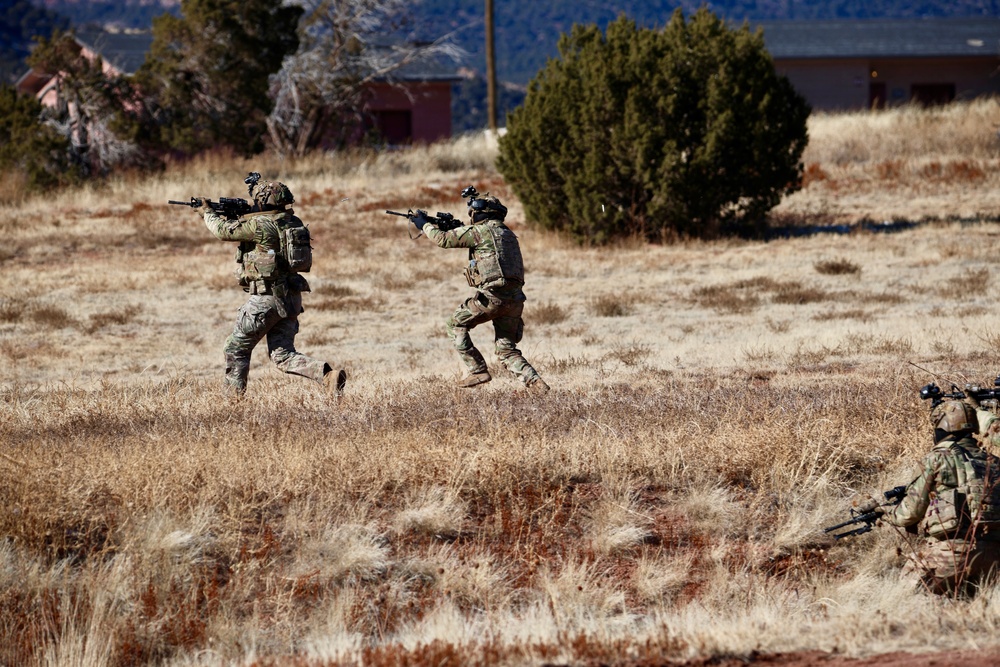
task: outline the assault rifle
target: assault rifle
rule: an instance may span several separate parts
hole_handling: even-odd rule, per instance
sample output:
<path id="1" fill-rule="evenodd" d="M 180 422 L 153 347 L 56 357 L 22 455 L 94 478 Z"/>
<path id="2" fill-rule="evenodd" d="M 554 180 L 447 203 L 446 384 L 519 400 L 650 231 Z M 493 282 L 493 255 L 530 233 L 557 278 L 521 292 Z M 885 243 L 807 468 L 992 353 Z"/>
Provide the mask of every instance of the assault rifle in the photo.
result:
<path id="1" fill-rule="evenodd" d="M 436 216 L 429 216 L 425 211 L 408 209 L 407 213 L 389 210 L 384 211 L 388 214 L 407 218 L 411 223 L 417 215 L 426 217 L 427 222 L 433 224 L 439 229 L 443 231 L 448 231 L 463 226 L 464 223 L 455 219 L 453 214 L 448 213 L 438 212 Z M 463 199 L 467 199 L 470 207 L 473 200 L 479 196 L 479 194 L 475 187 L 470 185 L 463 189 L 460 194 Z M 413 238 L 419 238 L 419 233 L 418 236 Z"/>
<path id="2" fill-rule="evenodd" d="M 240 198 L 235 198 L 221 197 L 218 202 L 208 201 L 208 205 L 212 210 L 226 218 L 234 220 L 252 211 L 254 207 L 245 200 Z M 200 208 L 203 204 L 203 200 L 192 196 L 189 202 L 169 200 L 167 204 L 178 205 L 184 205 L 193 208 Z"/>
<path id="3" fill-rule="evenodd" d="M 208 206 L 217 213 L 228 219 L 234 220 L 253 211 L 253 205 L 240 198 L 221 197 L 218 202 L 207 201 Z M 248 194 L 252 196 L 254 187 L 259 181 L 262 175 L 258 172 L 250 172 L 244 181 L 248 188 Z M 200 208 L 203 204 L 203 199 L 192 196 L 189 202 L 169 200 L 167 204 L 188 206 L 192 208 Z"/>
<path id="4" fill-rule="evenodd" d="M 967 384 L 963 391 L 954 384 L 951 385 L 951 391 L 947 393 L 943 392 L 935 383 L 928 384 L 920 389 L 920 397 L 924 400 L 931 400 L 932 409 L 945 400 L 961 400 L 970 397 L 981 403 L 988 401 L 998 402 L 1000 398 L 1000 375 L 995 379 L 993 388 L 986 388 L 971 384 Z"/>
<path id="5" fill-rule="evenodd" d="M 887 503 L 881 503 L 873 499 L 859 506 L 850 510 L 851 519 L 824 529 L 825 534 L 851 525 L 864 524 L 857 528 L 832 535 L 838 540 L 846 537 L 863 534 L 872 530 L 874 525 L 884 512 L 879 510 L 880 507 L 898 505 L 906 493 L 906 485 L 901 485 L 882 493 Z"/>
<path id="6" fill-rule="evenodd" d="M 406 213 L 389 210 L 385 210 L 386 214 L 394 215 L 406 218 L 412 222 L 414 218 L 420 214 L 425 214 L 427 222 L 434 225 L 443 231 L 448 231 L 463 226 L 462 222 L 455 219 L 453 214 L 440 212 L 435 216 L 426 215 L 426 212 L 420 210 L 414 211 L 409 209 Z"/>

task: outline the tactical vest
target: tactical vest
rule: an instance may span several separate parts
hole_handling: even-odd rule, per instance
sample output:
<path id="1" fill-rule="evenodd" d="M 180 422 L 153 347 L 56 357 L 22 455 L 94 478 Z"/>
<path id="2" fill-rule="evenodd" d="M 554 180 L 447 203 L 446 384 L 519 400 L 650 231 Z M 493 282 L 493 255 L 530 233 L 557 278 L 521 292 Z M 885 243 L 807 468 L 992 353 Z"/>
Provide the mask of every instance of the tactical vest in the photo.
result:
<path id="1" fill-rule="evenodd" d="M 509 286 L 522 286 L 524 282 L 524 270 L 522 257 L 516 235 L 500 221 L 489 221 L 485 224 L 477 225 L 473 228 L 479 242 L 475 248 L 470 249 L 470 261 L 466 274 L 470 286 L 482 289 L 498 288 Z M 487 230 L 491 239 L 482 238 L 482 230 Z"/>
<path id="2" fill-rule="evenodd" d="M 241 243 L 237 252 L 237 260 L 240 264 L 239 275 L 241 285 L 245 286 L 258 281 L 275 282 L 295 273 L 308 272 L 311 268 L 312 257 L 309 231 L 302 221 L 293 215 L 284 212 L 276 214 L 272 210 L 243 216 L 242 221 L 252 216 L 267 216 L 270 220 L 262 221 L 254 241 Z"/>
<path id="3" fill-rule="evenodd" d="M 939 485 L 921 524 L 921 531 L 931 537 L 941 539 L 969 539 L 974 531 L 977 536 L 989 534 L 1000 540 L 1000 461 L 969 441 L 970 445 L 966 447 L 954 442 L 948 450 L 948 457 L 953 466 L 950 470 L 942 472 Z"/>

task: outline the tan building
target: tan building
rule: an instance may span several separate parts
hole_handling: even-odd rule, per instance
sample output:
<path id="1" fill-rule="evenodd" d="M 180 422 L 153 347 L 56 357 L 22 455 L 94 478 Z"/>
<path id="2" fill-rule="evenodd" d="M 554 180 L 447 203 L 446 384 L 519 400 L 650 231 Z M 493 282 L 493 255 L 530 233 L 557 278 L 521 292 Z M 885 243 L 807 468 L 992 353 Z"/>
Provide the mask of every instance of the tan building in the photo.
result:
<path id="1" fill-rule="evenodd" d="M 875 108 L 912 102 L 935 104 L 1000 93 L 1000 18 L 985 17 L 972 19 L 846 20 L 760 22 L 752 26 L 762 28 L 766 45 L 779 72 L 785 75 L 816 110 Z"/>

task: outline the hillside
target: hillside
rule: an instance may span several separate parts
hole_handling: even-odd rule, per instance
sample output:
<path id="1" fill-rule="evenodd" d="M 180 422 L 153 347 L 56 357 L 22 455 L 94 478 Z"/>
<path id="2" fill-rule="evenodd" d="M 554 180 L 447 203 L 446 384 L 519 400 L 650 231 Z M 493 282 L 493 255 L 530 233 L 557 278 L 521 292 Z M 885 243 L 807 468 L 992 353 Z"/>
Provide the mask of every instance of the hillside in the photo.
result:
<path id="1" fill-rule="evenodd" d="M 66 17 L 33 4 L 30 0 L 13 0 L 0 9 L 0 83 L 13 83 L 26 69 L 25 59 L 29 54 L 33 36 L 49 36 L 56 29 L 68 29 L 71 23 Z"/>
<path id="2" fill-rule="evenodd" d="M 554 0 L 542 3 L 532 0 L 502 0 L 495 3 L 496 41 L 498 76 L 501 80 L 524 86 L 549 58 L 557 55 L 556 45 L 560 35 L 568 31 L 574 23 L 606 25 L 623 11 L 641 25 L 652 26 L 663 24 L 678 6 L 690 13 L 703 4 L 700 0 L 607 2 L 602 0 Z M 721 0 L 710 5 L 715 12 L 733 21 L 752 20 L 850 18 L 899 18 L 1000 16 L 1000 0 L 930 0 L 919 2 L 904 0 L 820 0 L 757 2 L 750 0 Z M 462 0 L 422 0 L 413 3 L 418 37 L 434 39 L 453 31 L 455 41 L 470 53 L 469 61 L 463 65 L 481 72 L 485 69 L 483 45 L 483 2 Z M 34 0 L 79 25 L 90 22 L 109 23 L 128 28 L 146 28 L 157 13 L 177 10 L 178 0 Z"/>
<path id="3" fill-rule="evenodd" d="M 698 0 L 667 1 L 659 0 L 620 2 L 557 0 L 541 3 L 530 0 L 495 1 L 496 49 L 498 79 L 525 85 L 550 57 L 558 55 L 556 45 L 560 35 L 569 31 L 573 23 L 606 25 L 623 12 L 639 24 L 651 27 L 663 24 L 678 6 L 690 14 L 705 3 Z M 768 20 L 901 18 L 1000 16 L 1000 0 L 969 0 L 914 2 L 903 0 L 841 0 L 834 2 L 823 0 L 806 0 L 802 2 L 755 2 L 751 0 L 722 0 L 709 5 L 714 12 L 734 22 Z M 485 66 L 482 31 L 484 3 L 458 0 L 421 0 L 420 15 L 435 32 L 444 27 L 455 32 L 455 40 L 472 55 L 467 65 L 482 72 Z"/>

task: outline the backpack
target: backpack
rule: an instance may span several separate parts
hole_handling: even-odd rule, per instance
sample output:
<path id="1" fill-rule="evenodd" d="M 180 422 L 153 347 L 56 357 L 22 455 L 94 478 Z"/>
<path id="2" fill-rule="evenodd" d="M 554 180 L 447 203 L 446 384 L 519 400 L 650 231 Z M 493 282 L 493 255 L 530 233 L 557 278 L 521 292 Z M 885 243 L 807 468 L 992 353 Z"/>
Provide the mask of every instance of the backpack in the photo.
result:
<path id="1" fill-rule="evenodd" d="M 312 261 L 311 237 L 308 229 L 299 219 L 294 219 L 287 225 L 283 225 L 281 229 L 281 250 L 288 264 L 289 271 L 297 273 L 310 272 Z"/>

